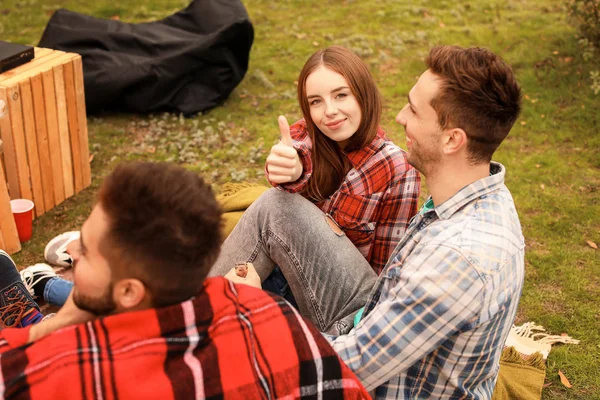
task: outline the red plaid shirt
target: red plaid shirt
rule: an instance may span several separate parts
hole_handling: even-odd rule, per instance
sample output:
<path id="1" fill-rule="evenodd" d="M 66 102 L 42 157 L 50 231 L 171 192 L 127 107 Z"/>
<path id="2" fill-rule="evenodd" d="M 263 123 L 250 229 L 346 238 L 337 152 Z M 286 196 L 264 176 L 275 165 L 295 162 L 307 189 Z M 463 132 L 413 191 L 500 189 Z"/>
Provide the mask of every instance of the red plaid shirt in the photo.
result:
<path id="1" fill-rule="evenodd" d="M 208 279 L 201 294 L 191 300 L 170 307 L 125 313 L 98 319 L 92 322 L 65 328 L 31 344 L 27 344 L 29 329 L 8 328 L 0 332 L 0 397 L 26 399 L 201 399 L 208 398 L 231 399 L 257 399 L 315 397 L 320 394 L 326 399 L 368 399 L 369 395 L 356 378 L 338 357 L 321 334 L 282 299 L 245 285 L 234 285 L 221 277 Z"/>
<path id="2" fill-rule="evenodd" d="M 332 216 L 346 235 L 369 262 L 378 275 L 387 262 L 392 252 L 404 234 L 410 220 L 417 212 L 417 205 L 420 192 L 420 174 L 408 163 L 406 153 L 386 138 L 384 131 L 380 128 L 377 135 L 369 145 L 347 154 L 348 159 L 353 167 L 346 176 L 339 189 L 327 199 L 316 204 L 323 212 Z M 295 182 L 277 186 L 289 192 L 296 193 L 305 187 L 313 171 L 311 156 L 312 142 L 308 134 L 305 121 L 301 119 L 290 127 L 291 135 L 296 149 L 303 164 L 303 175 Z"/>

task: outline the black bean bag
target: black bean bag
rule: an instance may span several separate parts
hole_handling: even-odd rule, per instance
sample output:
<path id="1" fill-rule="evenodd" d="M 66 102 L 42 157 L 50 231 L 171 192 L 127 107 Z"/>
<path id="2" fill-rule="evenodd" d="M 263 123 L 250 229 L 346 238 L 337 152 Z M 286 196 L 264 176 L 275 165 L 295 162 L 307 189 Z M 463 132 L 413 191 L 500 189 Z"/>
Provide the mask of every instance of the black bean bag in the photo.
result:
<path id="1" fill-rule="evenodd" d="M 222 103 L 242 79 L 247 71 L 250 51 L 254 35 L 253 27 L 242 3 L 238 0 L 194 0 L 185 9 L 159 21 L 139 24 L 131 24 L 113 20 L 106 20 L 80 14 L 63 9 L 56 11 L 50 20 L 38 46 L 78 53 L 82 56 L 87 110 L 90 114 L 102 110 L 115 110 L 131 112 L 146 112 L 159 110 L 176 111 L 189 115 L 212 108 Z"/>

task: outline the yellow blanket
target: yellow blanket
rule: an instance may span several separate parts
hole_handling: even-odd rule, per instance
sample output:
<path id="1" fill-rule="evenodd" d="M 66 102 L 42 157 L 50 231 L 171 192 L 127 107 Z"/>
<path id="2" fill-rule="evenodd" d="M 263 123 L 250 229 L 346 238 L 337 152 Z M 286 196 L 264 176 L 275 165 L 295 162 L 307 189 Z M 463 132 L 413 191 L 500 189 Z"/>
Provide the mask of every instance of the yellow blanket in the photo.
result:
<path id="1" fill-rule="evenodd" d="M 223 233 L 225 238 L 229 235 L 241 217 L 244 211 L 261 195 L 270 188 L 264 186 L 246 183 L 228 183 L 223 186 L 221 194 L 216 197 L 222 208 L 223 212 Z"/>

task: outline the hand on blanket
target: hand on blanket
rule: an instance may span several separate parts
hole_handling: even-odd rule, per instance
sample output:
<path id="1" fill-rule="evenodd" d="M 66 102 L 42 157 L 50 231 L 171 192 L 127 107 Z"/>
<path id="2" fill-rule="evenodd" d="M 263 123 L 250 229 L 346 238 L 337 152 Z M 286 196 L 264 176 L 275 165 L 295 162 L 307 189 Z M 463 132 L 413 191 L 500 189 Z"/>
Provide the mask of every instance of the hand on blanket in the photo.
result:
<path id="1" fill-rule="evenodd" d="M 36 341 L 54 332 L 59 329 L 93 320 L 97 318 L 97 316 L 89 312 L 83 310 L 76 306 L 73 300 L 73 294 L 72 291 L 67 300 L 61 309 L 59 310 L 55 316 L 44 320 L 35 325 L 32 326 L 29 332 L 29 343 Z"/>
<path id="2" fill-rule="evenodd" d="M 294 182 L 302 175 L 303 168 L 296 149 L 293 148 L 289 125 L 287 119 L 283 116 L 279 116 L 278 120 L 281 137 L 281 141 L 272 147 L 269 155 L 266 161 L 266 168 L 269 181 L 279 184 L 283 183 Z"/>
<path id="3" fill-rule="evenodd" d="M 258 288 L 262 288 L 260 276 L 258 274 L 252 263 L 245 263 L 245 268 L 238 266 L 231 269 L 224 277 L 235 283 L 249 285 Z"/>

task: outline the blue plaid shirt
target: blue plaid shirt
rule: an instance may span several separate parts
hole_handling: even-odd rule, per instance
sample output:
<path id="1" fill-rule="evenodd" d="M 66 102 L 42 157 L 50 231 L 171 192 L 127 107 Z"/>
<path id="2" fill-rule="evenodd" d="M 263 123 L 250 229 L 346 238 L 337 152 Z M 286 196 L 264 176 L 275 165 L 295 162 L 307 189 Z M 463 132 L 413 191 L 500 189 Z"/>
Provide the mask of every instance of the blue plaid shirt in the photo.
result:
<path id="1" fill-rule="evenodd" d="M 369 391 L 374 391 L 376 399 L 420 399 L 425 398 L 490 399 L 496 382 L 502 348 L 514 319 L 524 279 L 524 239 L 512 196 L 504 184 L 505 169 L 501 164 L 491 163 L 490 176 L 466 186 L 448 200 L 432 209 L 416 215 L 375 285 L 365 308 L 364 317 L 348 335 L 329 338 L 334 348 Z"/>

